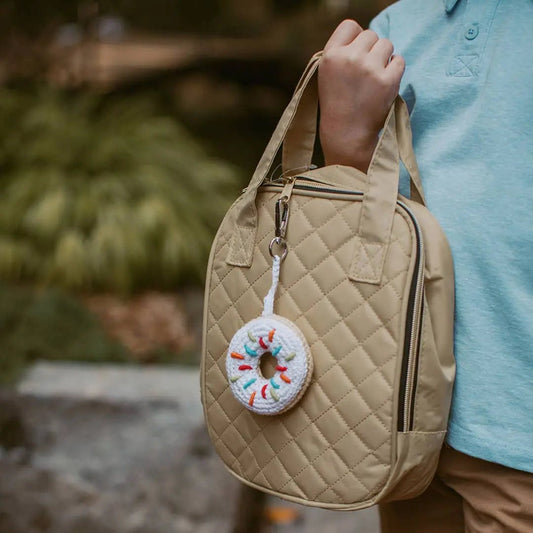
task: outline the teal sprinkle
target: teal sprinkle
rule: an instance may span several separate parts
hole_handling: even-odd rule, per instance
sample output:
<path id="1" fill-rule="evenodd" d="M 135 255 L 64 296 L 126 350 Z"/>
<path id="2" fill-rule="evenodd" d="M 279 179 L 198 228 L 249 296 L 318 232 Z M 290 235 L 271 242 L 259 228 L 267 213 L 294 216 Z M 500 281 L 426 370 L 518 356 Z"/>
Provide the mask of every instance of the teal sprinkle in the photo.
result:
<path id="1" fill-rule="evenodd" d="M 243 376 L 239 375 L 235 375 L 237 376 L 233 376 L 230 378 L 231 382 L 235 382 Z"/>
<path id="2" fill-rule="evenodd" d="M 251 379 L 246 383 L 243 385 L 243 389 L 245 389 L 249 387 L 251 385 L 256 381 L 256 378 L 252 378 L 254 379 Z"/>
<path id="3" fill-rule="evenodd" d="M 256 342 L 256 338 L 252 335 L 251 331 L 248 331 L 247 333 L 250 340 L 255 343 Z"/>
<path id="4" fill-rule="evenodd" d="M 282 347 L 281 345 L 277 347 L 271 352 L 274 357 L 278 356 L 277 355 L 280 351 Z"/>
<path id="5" fill-rule="evenodd" d="M 280 385 L 276 383 L 273 379 L 272 377 L 270 380 L 270 382 L 272 386 L 273 387 L 277 389 L 281 388 L 280 387 Z"/>
<path id="6" fill-rule="evenodd" d="M 292 353 L 288 355 L 285 359 L 287 361 L 291 361 L 295 356 L 296 355 L 295 352 L 292 352 Z"/>
<path id="7" fill-rule="evenodd" d="M 258 355 L 256 351 L 252 350 L 245 344 L 244 347 L 247 354 L 253 357 L 257 357 L 257 355 Z"/>

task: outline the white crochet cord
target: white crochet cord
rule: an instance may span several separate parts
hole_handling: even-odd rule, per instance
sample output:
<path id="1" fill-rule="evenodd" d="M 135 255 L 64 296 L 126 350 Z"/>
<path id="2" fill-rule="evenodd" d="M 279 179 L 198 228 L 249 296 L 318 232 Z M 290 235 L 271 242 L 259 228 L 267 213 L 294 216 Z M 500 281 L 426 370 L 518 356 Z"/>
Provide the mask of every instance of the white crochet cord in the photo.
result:
<path id="1" fill-rule="evenodd" d="M 279 282 L 280 269 L 281 259 L 279 255 L 275 255 L 273 259 L 272 274 L 272 284 L 270 289 L 268 293 L 264 299 L 264 308 L 261 316 L 268 316 L 273 314 L 274 300 L 277 289 Z"/>
<path id="2" fill-rule="evenodd" d="M 281 257 L 276 254 L 273 258 L 272 275 L 272 284 L 268 293 L 264 299 L 264 308 L 261 316 L 245 324 L 231 339 L 226 359 L 226 372 L 231 390 L 236 399 L 248 409 L 258 414 L 275 415 L 291 407 L 301 396 L 309 384 L 313 366 L 309 347 L 301 331 L 289 320 L 273 314 L 274 300 L 279 282 Z M 276 373 L 267 379 L 261 372 L 260 363 L 262 357 L 266 352 L 276 359 Z"/>

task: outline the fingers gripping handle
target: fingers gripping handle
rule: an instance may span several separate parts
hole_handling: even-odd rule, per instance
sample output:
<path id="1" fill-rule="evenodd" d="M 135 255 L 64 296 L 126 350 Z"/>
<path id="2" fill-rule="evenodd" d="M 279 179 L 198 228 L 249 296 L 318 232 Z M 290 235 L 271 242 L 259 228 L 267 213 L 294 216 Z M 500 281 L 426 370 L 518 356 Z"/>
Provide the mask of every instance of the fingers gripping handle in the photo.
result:
<path id="1" fill-rule="evenodd" d="M 300 106 L 286 136 L 283 146 L 283 173 L 290 175 L 291 169 L 300 169 L 309 167 L 311 163 L 313 154 L 317 128 L 318 94 L 317 80 L 315 78 L 310 81 L 308 90 L 302 99 Z M 410 176 L 410 197 L 425 206 L 425 198 L 417 164 L 412 145 L 412 135 L 409 114 L 407 106 L 401 97 L 397 96 L 392 106 L 395 110 L 395 128 L 400 158 L 404 164 Z"/>

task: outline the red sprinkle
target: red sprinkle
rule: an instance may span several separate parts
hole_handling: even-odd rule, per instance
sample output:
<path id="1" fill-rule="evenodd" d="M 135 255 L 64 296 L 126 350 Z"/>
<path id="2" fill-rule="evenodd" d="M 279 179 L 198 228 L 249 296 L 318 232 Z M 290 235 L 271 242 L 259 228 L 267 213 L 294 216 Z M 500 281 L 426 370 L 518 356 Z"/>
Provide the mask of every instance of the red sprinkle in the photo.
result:
<path id="1" fill-rule="evenodd" d="M 268 384 L 266 384 L 262 387 L 261 391 L 262 397 L 266 399 L 266 391 Z"/>
<path id="2" fill-rule="evenodd" d="M 249 401 L 249 405 L 252 406 L 253 404 L 256 393 L 256 391 L 253 391 L 251 395 Z"/>
<path id="3" fill-rule="evenodd" d="M 281 366 L 277 365 L 279 366 L 276 366 L 276 370 L 281 371 L 279 372 L 283 372 L 287 370 L 287 367 Z"/>
<path id="4" fill-rule="evenodd" d="M 274 329 L 270 331 L 268 336 L 269 342 L 272 342 L 275 331 L 275 329 Z"/>
<path id="5" fill-rule="evenodd" d="M 285 374 L 280 374 L 280 378 L 287 383 L 291 383 L 290 377 L 289 379 Z"/>
<path id="6" fill-rule="evenodd" d="M 249 370 L 253 368 L 249 365 L 241 365 L 237 368 L 239 368 L 239 370 Z"/>
<path id="7" fill-rule="evenodd" d="M 267 349 L 268 347 L 264 342 L 261 336 L 259 339 L 259 343 L 263 349 Z"/>

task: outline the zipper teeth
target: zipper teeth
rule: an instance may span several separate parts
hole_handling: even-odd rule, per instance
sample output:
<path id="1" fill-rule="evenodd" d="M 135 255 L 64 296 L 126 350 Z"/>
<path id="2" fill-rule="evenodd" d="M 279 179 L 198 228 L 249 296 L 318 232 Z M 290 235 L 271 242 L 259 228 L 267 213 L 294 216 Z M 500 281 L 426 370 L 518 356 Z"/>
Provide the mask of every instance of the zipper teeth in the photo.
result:
<path id="1" fill-rule="evenodd" d="M 411 331 L 409 351 L 406 379 L 405 380 L 406 385 L 404 397 L 404 418 L 402 426 L 402 430 L 405 431 L 410 427 L 410 408 L 412 391 L 413 387 L 414 365 L 413 360 L 414 356 L 415 340 L 416 331 L 418 323 L 415 316 L 413 316 Z M 417 306 L 416 303 L 417 300 L 415 296 L 415 304 L 414 309 L 416 313 Z"/>
<path id="2" fill-rule="evenodd" d="M 353 195 L 362 196 L 365 194 L 361 191 L 347 190 L 337 189 L 333 189 L 329 187 L 321 187 L 309 185 L 305 185 L 295 184 L 294 189 L 312 190 L 317 191 L 334 193 L 341 194 L 346 194 Z"/>
<path id="3" fill-rule="evenodd" d="M 411 431 L 414 429 L 414 415 L 416 399 L 416 394 L 418 383 L 419 362 L 417 358 L 413 367 L 412 387 L 410 397 L 409 413 L 410 415 L 409 424 L 405 424 L 406 430 Z M 417 340 L 415 348 L 418 359 L 420 353 L 420 349 L 422 333 L 424 310 L 424 299 L 422 296 L 420 304 L 420 314 Z"/>
<path id="4" fill-rule="evenodd" d="M 411 330 L 408 360 L 404 401 L 404 417 L 402 430 L 405 431 L 412 429 L 412 409 L 414 406 L 412 399 L 414 384 L 414 378 L 417 364 L 418 344 L 422 317 L 421 310 L 422 306 L 423 282 L 423 263 L 424 251 L 422 238 L 420 238 L 421 232 L 418 222 L 411 211 L 402 201 L 397 202 L 410 214 L 416 229 L 418 246 L 419 261 L 418 268 L 413 313 L 413 318 L 411 326 Z"/>
<path id="5" fill-rule="evenodd" d="M 416 280 L 415 291 L 411 316 L 412 320 L 409 335 L 408 351 L 404 353 L 404 363 L 401 370 L 399 394 L 400 398 L 398 422 L 398 430 L 404 432 L 412 429 L 412 412 L 414 408 L 413 396 L 414 380 L 418 359 L 418 335 L 420 331 L 422 317 L 420 313 L 422 300 L 421 296 L 423 292 L 423 254 L 424 250 L 420 227 L 416 218 L 410 208 L 400 200 L 396 201 L 409 215 L 414 224 L 417 243 L 417 273 L 412 281 Z M 321 187 L 309 185 L 295 184 L 294 189 L 364 196 L 363 192 L 351 190 L 334 189 L 330 187 Z M 265 185 L 281 186 L 275 183 L 266 183 Z"/>

